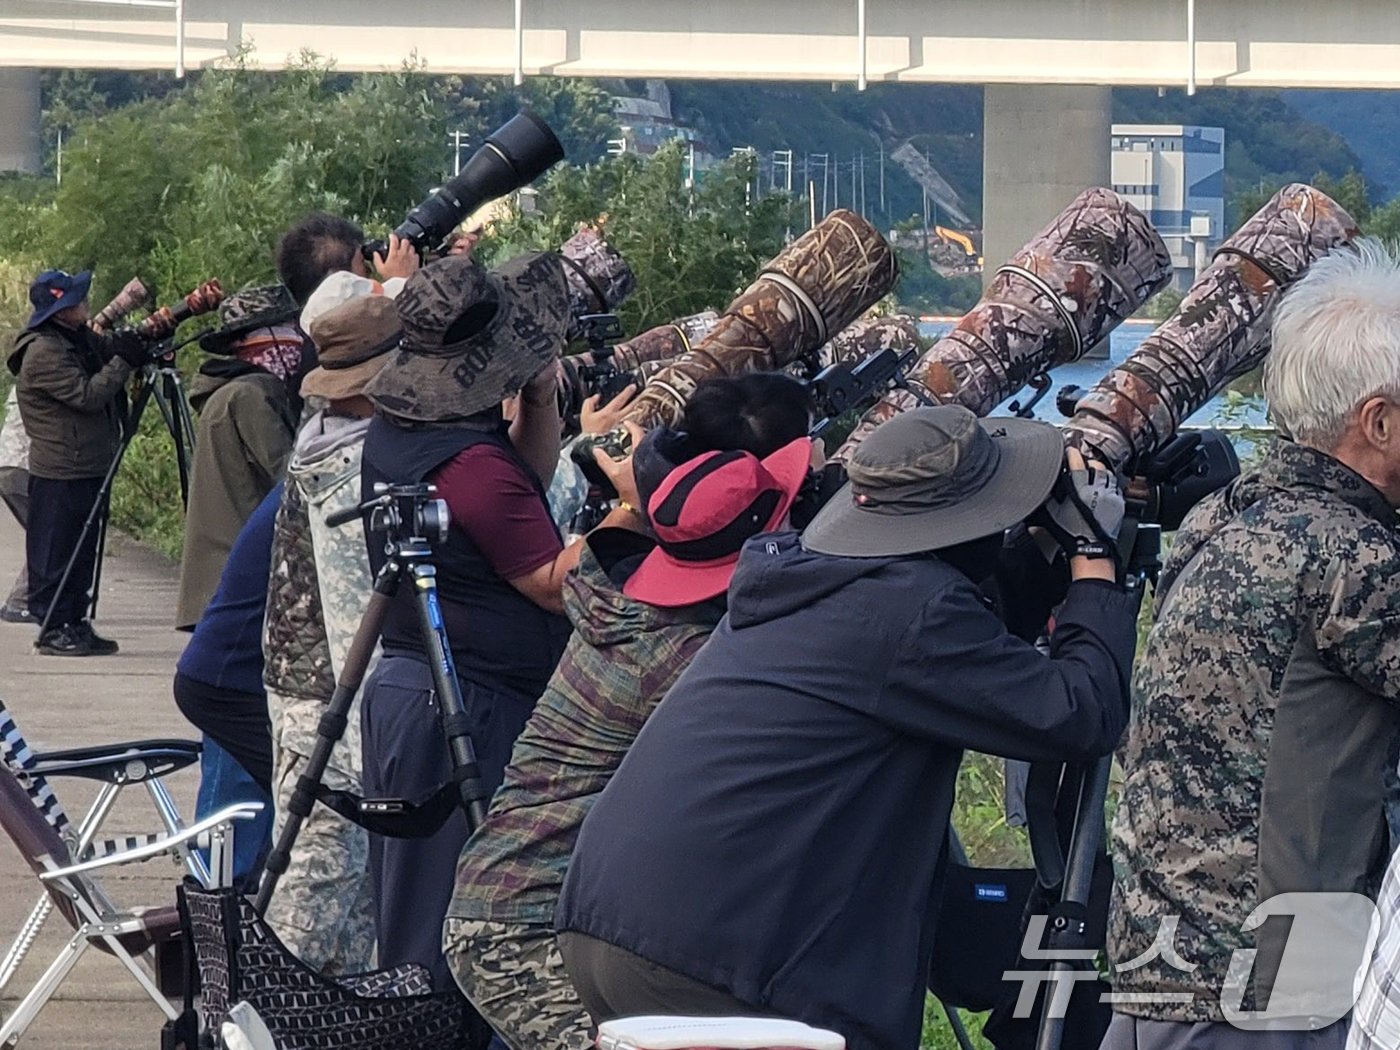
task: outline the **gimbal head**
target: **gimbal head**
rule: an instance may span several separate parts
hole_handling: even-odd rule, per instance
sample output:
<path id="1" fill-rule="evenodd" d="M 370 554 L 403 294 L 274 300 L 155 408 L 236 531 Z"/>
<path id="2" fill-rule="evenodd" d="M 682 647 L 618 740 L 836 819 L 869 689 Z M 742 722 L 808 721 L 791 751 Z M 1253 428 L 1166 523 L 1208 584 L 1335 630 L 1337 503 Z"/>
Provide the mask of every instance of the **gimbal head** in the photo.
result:
<path id="1" fill-rule="evenodd" d="M 393 549 L 415 542 L 432 546 L 446 541 L 451 521 L 450 511 L 444 500 L 435 498 L 436 486 L 427 483 L 405 484 L 375 483 L 375 498 L 328 516 L 326 520 L 330 527 L 340 527 L 358 518 L 368 517 L 367 528 L 372 533 L 386 533 L 386 547 Z"/>

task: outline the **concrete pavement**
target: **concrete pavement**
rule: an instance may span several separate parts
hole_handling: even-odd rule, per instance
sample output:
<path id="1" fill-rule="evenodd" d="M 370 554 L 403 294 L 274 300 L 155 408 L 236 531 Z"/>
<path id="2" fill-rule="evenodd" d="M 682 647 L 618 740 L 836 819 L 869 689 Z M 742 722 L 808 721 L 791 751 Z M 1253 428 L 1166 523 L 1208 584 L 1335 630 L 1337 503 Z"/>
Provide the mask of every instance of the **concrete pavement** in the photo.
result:
<path id="1" fill-rule="evenodd" d="M 109 544 L 97 625 L 101 633 L 121 643 L 117 656 L 74 659 L 35 656 L 33 627 L 0 623 L 0 694 L 32 748 L 44 750 L 142 738 L 198 736 L 173 705 L 170 680 L 185 637 L 172 629 L 177 567 L 158 555 L 114 534 Z M 91 948 L 19 1045 L 27 1050 L 116 1050 L 157 1046 L 163 1016 L 119 963 Z M 38 883 L 10 840 L 0 835 L 0 955 L 38 897 Z M 180 870 L 160 859 L 104 877 L 104 884 L 118 904 L 152 906 L 172 904 Z M 0 1011 L 8 1012 L 42 972 L 66 938 L 68 927 L 54 914 L 0 1002 Z M 106 836 L 159 831 L 159 821 L 143 788 L 126 790 L 104 828 Z M 23 554 L 23 534 L 7 514 L 0 523 L 0 590 L 8 591 Z M 96 793 L 87 781 L 63 780 L 52 785 L 70 816 L 78 820 Z M 183 816 L 192 819 L 198 775 L 196 766 L 173 775 L 169 782 Z"/>

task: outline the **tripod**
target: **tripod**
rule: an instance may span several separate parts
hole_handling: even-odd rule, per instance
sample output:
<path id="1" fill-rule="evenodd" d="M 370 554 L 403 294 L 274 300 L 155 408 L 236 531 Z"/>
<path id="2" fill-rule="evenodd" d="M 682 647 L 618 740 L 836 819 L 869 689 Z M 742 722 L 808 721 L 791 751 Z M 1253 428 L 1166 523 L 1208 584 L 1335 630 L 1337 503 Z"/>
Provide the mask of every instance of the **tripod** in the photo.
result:
<path id="1" fill-rule="evenodd" d="M 1062 977 L 1075 969 L 1068 959 L 1081 958 L 1089 946 L 1087 922 L 1095 863 L 1103 846 L 1105 809 L 1113 755 L 1108 755 L 1084 766 L 1065 766 L 1065 788 L 1074 792 L 1075 808 L 1068 852 L 1063 862 L 1060 899 L 1050 910 L 1045 947 L 1052 960 L 1047 968 L 1050 976 L 1036 1043 L 1036 1050 L 1060 1050 L 1065 1026 L 1064 1011 L 1052 1008 L 1055 1003 L 1067 1004 L 1073 978 L 1063 981 L 1064 999 L 1060 999 Z M 1161 526 L 1141 522 L 1137 515 L 1126 516 L 1117 543 L 1125 561 L 1124 586 L 1141 591 L 1149 581 L 1155 585 L 1161 566 Z M 1051 831 L 1052 846 L 1043 852 L 1056 854 L 1051 864 L 1059 860 L 1058 842 Z M 1043 855 L 1037 850 L 1037 869 L 1043 864 Z"/>
<path id="2" fill-rule="evenodd" d="M 57 590 L 58 596 L 64 593 L 80 555 L 94 529 L 99 533 L 88 616 L 96 617 L 110 512 L 110 498 L 116 474 L 131 443 L 138 431 L 147 405 L 154 399 L 175 449 L 183 505 L 187 504 L 191 462 L 195 441 L 195 424 L 181 375 L 175 363 L 175 347 L 167 347 L 140 370 L 139 381 L 127 418 L 123 421 L 121 441 L 106 471 L 97 496 L 85 520 L 77 543 L 66 565 Z M 40 639 L 49 630 L 54 608 L 51 604 L 39 628 Z"/>
<path id="3" fill-rule="evenodd" d="M 402 485 L 377 484 L 375 499 L 327 518 L 327 525 L 339 526 L 367 514 L 370 532 L 386 532 L 388 558 L 374 580 L 372 595 L 352 641 L 330 702 L 318 723 L 316 743 L 304 771 L 297 778 L 284 827 L 268 857 L 254 907 L 265 913 L 281 876 L 288 870 L 292 848 L 317 799 L 374 833 L 418 835 L 434 831 L 449 811 L 440 801 L 447 799 L 463 808 L 471 831 L 484 822 L 488 795 L 469 733 L 469 724 L 440 607 L 430 534 L 445 540 L 449 519 L 445 502 L 431 498 L 435 488 L 428 484 Z M 454 766 L 454 777 L 425 805 L 397 799 L 357 799 L 323 790 L 321 780 L 334 748 L 346 729 L 348 709 L 360 688 L 392 602 L 405 577 L 412 583 L 420 630 L 439 703 L 443 727 Z M 418 827 L 405 831 L 394 828 L 417 817 Z"/>

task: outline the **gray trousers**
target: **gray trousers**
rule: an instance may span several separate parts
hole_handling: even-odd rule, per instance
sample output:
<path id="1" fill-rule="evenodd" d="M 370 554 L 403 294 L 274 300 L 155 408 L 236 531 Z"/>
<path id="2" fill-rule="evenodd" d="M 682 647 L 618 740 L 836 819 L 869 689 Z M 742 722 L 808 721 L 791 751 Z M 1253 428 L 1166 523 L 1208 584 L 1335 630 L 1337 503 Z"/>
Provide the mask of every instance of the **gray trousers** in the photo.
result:
<path id="1" fill-rule="evenodd" d="M 1348 1023 L 1344 1020 L 1315 1031 L 1253 1031 L 1237 1028 L 1227 1023 L 1197 1023 L 1147 1020 L 1115 1012 L 1099 1050 L 1345 1050 Z"/>
<path id="2" fill-rule="evenodd" d="M 770 1011 L 747 1004 L 723 989 L 713 987 L 657 964 L 607 942 L 575 931 L 558 933 L 559 947 L 569 976 L 584 1006 L 597 1023 L 620 1017 L 656 1014 L 682 1016 L 774 1016 Z"/>
<path id="3" fill-rule="evenodd" d="M 22 529 L 27 530 L 29 514 L 28 471 L 17 467 L 0 467 L 0 501 L 4 502 Z M 22 562 L 18 576 L 5 603 L 21 608 L 27 607 L 28 582 L 27 564 Z"/>

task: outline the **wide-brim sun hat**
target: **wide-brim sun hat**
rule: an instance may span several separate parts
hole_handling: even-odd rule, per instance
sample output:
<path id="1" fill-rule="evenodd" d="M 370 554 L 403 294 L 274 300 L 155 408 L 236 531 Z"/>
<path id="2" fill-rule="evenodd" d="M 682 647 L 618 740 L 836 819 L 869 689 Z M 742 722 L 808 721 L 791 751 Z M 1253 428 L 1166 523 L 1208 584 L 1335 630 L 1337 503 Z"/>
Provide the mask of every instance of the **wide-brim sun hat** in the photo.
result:
<path id="1" fill-rule="evenodd" d="M 658 543 L 623 585 L 625 595 L 657 607 L 678 607 L 706 601 L 726 592 L 744 545 L 753 536 L 779 528 L 798 496 L 811 468 L 812 440 L 800 437 L 761 460 L 746 451 L 708 452 L 676 467 L 655 491 L 647 509 Z"/>
<path id="2" fill-rule="evenodd" d="M 392 351 L 396 349 L 402 336 L 402 329 L 392 300 L 382 295 L 365 295 L 347 300 L 318 313 L 308 333 L 316 348 L 318 365 L 303 378 L 300 389 L 301 397 L 316 396 L 331 400 L 344 400 L 361 395 L 366 386 L 386 364 Z"/>
<path id="3" fill-rule="evenodd" d="M 890 557 L 939 550 L 1002 532 L 1020 522 L 1046 501 L 1064 465 L 1064 442 L 1059 430 L 1046 422 L 999 417 L 980 420 L 965 407 L 951 405 L 909 410 L 881 425 L 856 449 L 847 465 L 848 482 L 827 503 L 802 533 L 802 547 L 815 553 L 851 557 Z"/>
<path id="4" fill-rule="evenodd" d="M 59 269 L 41 272 L 30 287 L 29 298 L 33 310 L 25 326 L 27 330 L 32 330 L 50 319 L 57 313 L 67 308 L 78 305 L 88 297 L 93 274 L 90 270 L 71 275 Z"/>
<path id="5" fill-rule="evenodd" d="M 440 422 L 468 417 L 499 405 L 505 398 L 518 392 L 557 357 L 563 346 L 570 310 L 561 261 L 554 253 L 537 253 L 518 257 L 488 272 L 468 256 L 451 256 L 422 267 L 409 278 L 395 302 L 405 333 L 399 349 L 363 391 L 381 411 L 414 422 Z"/>

